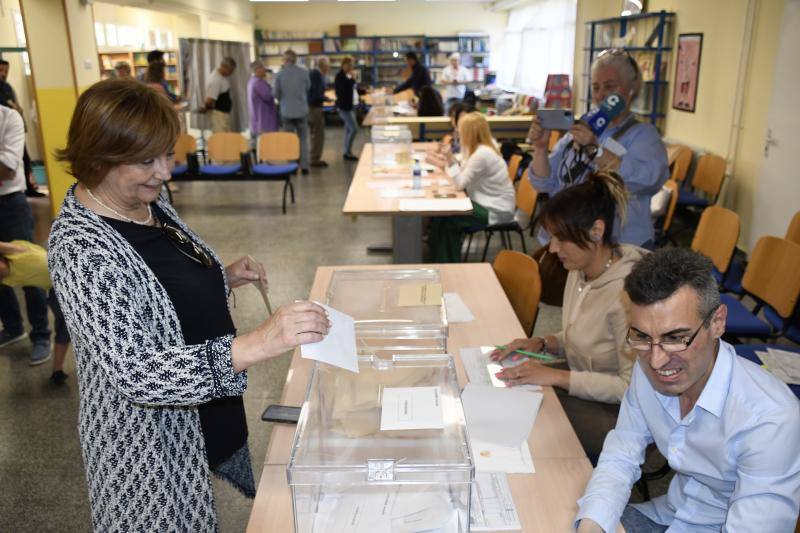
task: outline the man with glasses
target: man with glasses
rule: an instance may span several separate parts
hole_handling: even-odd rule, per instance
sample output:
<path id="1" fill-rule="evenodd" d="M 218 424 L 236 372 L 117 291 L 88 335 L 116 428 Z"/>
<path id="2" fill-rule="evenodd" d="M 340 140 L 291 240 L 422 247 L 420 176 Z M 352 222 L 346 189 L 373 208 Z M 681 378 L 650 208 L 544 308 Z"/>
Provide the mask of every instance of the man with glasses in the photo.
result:
<path id="1" fill-rule="evenodd" d="M 722 340 L 727 314 L 711 272 L 710 260 L 685 248 L 663 249 L 644 257 L 625 279 L 625 289 L 631 301 L 631 324 L 627 341 L 638 354 L 630 386 L 623 399 L 616 428 L 607 435 L 598 465 L 579 504 L 576 522 L 579 532 L 614 532 L 620 520 L 627 532 L 701 531 L 794 531 L 800 505 L 800 405 L 786 385 L 760 367 L 736 355 L 732 347 Z M 667 494 L 645 503 L 626 506 L 632 485 L 639 479 L 647 445 L 654 442 L 675 472 Z"/>

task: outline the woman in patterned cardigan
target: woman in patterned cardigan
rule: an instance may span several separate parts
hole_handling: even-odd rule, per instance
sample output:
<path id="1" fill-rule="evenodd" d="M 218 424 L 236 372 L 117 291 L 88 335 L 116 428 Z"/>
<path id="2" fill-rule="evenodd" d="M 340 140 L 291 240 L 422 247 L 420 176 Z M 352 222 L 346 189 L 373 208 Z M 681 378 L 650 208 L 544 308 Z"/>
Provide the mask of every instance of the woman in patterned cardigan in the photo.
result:
<path id="1" fill-rule="evenodd" d="M 74 343 L 80 390 L 79 432 L 88 482 L 93 524 L 95 531 L 214 531 L 218 529 L 209 473 L 213 471 L 251 497 L 254 491 L 242 400 L 249 366 L 278 355 L 298 345 L 321 340 L 330 328 L 324 309 L 308 301 L 285 306 L 251 332 L 237 335 L 226 303 L 230 289 L 253 281 L 267 283 L 262 265 L 245 257 L 224 268 L 216 254 L 182 222 L 160 193 L 171 172 L 172 148 L 179 131 L 178 119 L 169 102 L 150 88 L 135 81 L 105 80 L 92 86 L 80 96 L 70 125 L 67 147 L 59 153 L 78 181 L 68 192 L 50 235 L 49 268 Z"/>

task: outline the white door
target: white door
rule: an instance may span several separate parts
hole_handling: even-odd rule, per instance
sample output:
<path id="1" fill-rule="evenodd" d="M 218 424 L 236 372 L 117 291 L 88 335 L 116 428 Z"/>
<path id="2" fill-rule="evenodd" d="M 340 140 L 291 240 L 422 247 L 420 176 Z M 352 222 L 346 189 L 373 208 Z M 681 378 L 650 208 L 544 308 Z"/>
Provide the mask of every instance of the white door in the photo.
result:
<path id="1" fill-rule="evenodd" d="M 757 184 L 753 219 L 749 245 L 751 251 L 759 238 L 766 235 L 783 237 L 794 213 L 800 210 L 800 166 L 797 161 L 800 150 L 800 108 L 797 101 L 797 95 L 800 88 L 800 15 L 800 0 L 786 0 L 778 50 L 775 65 L 775 74 L 772 99 L 769 110 L 762 168 Z"/>

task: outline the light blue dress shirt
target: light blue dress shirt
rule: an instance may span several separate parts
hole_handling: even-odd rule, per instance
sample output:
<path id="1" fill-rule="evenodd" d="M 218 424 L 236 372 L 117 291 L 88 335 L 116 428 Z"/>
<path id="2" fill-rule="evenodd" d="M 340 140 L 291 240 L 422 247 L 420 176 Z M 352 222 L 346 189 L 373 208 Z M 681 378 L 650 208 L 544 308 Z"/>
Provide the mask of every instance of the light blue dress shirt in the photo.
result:
<path id="1" fill-rule="evenodd" d="M 722 341 L 714 368 L 695 406 L 681 419 L 678 397 L 662 395 L 654 390 L 637 360 L 629 388 L 624 396 L 616 428 L 608 434 L 596 469 L 579 504 L 576 521 L 590 517 L 607 532 L 614 531 L 629 498 L 631 487 L 639 477 L 647 446 L 653 441 L 676 473 L 666 495 L 633 506 L 654 521 L 669 526 L 669 533 L 708 531 L 793 533 L 800 508 L 800 403 L 785 384 L 755 364 L 737 355 L 729 344 Z"/>
<path id="2" fill-rule="evenodd" d="M 622 176 L 630 195 L 627 211 L 626 223 L 622 228 L 616 227 L 615 234 L 619 243 L 641 245 L 655 238 L 650 207 L 651 198 L 661 187 L 669 177 L 667 153 L 658 130 L 650 123 L 640 123 L 629 128 L 617 141 L 628 151 L 622 158 L 618 172 Z M 538 192 L 546 193 L 552 196 L 568 186 L 564 181 L 562 175 L 572 166 L 576 152 L 571 148 L 567 148 L 572 138 L 571 134 L 567 134 L 559 140 L 549 158 L 551 171 L 549 176 L 543 177 L 536 176 L 533 172 L 533 165 L 529 166 L 528 176 L 531 183 Z M 600 145 L 607 139 L 613 136 L 623 125 L 608 128 L 597 138 Z M 541 228 L 537 237 L 543 245 L 549 241 L 549 234 Z M 587 173 L 595 170 L 591 168 L 578 176 L 573 184 L 581 183 L 586 180 Z"/>

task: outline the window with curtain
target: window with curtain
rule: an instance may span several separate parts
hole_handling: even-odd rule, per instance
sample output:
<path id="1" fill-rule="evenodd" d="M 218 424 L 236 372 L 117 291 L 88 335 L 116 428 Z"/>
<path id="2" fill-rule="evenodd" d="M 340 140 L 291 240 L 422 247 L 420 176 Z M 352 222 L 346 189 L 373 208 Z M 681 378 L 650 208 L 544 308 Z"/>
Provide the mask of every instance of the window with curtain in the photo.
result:
<path id="1" fill-rule="evenodd" d="M 509 10 L 508 23 L 505 33 L 504 46 L 498 77 L 501 87 L 542 98 L 548 74 L 568 74 L 572 77 L 573 69 L 576 15 L 576 0 L 540 0 Z"/>

